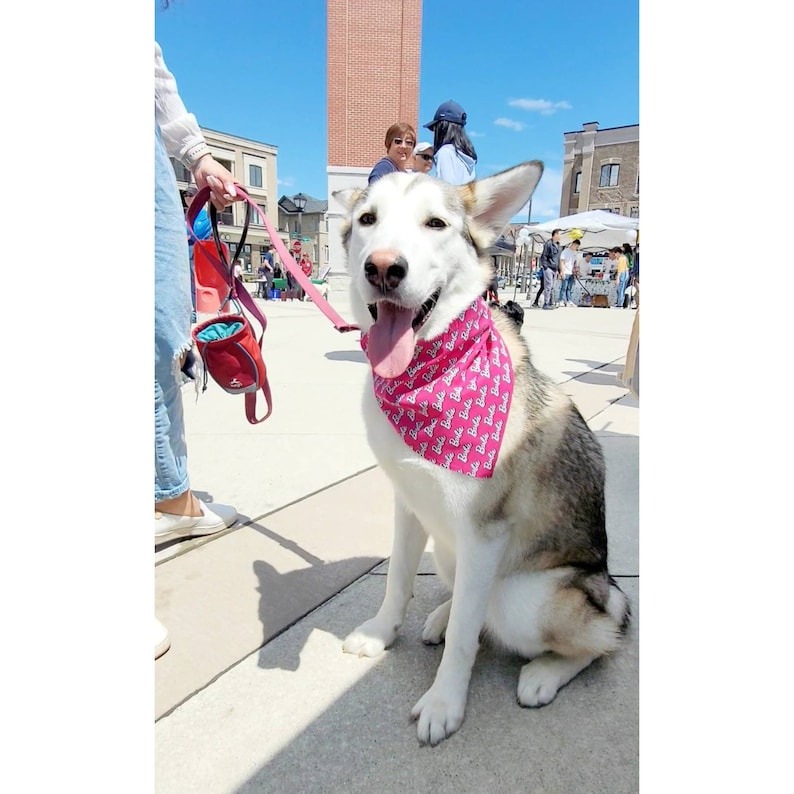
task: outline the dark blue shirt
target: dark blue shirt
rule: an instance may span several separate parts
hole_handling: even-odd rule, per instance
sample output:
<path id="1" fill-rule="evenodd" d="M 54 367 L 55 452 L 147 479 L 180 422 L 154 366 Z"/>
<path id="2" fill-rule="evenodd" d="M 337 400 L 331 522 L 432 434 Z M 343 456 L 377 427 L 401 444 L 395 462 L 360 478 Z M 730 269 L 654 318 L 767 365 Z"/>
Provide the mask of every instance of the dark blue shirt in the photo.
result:
<path id="1" fill-rule="evenodd" d="M 389 157 L 384 157 L 375 164 L 368 177 L 368 184 L 372 184 L 373 182 L 389 173 L 396 172 L 400 170 Z"/>

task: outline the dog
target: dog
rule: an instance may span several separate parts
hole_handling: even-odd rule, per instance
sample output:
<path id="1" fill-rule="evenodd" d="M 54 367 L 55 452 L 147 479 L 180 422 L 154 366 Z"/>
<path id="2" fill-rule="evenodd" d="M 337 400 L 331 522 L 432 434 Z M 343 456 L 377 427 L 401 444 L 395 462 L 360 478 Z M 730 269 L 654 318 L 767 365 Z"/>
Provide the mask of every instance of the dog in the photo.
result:
<path id="1" fill-rule="evenodd" d="M 463 186 L 453 186 L 423 174 L 390 174 L 366 188 L 337 191 L 333 195 L 347 209 L 341 230 L 350 278 L 351 303 L 372 372 L 362 401 L 368 441 L 395 490 L 395 529 L 384 600 L 375 616 L 358 626 L 343 641 L 344 652 L 375 658 L 394 642 L 412 596 L 413 581 L 429 535 L 433 538 L 435 567 L 452 596 L 427 617 L 421 637 L 426 644 L 446 643 L 434 682 L 411 710 L 420 744 L 436 745 L 454 733 L 463 723 L 471 672 L 482 637 L 529 660 L 520 670 L 517 689 L 518 704 L 531 708 L 549 704 L 563 686 L 597 658 L 616 651 L 630 621 L 630 603 L 608 571 L 604 489 L 605 469 L 601 446 L 575 406 L 534 364 L 514 321 L 501 312 L 492 312 L 481 296 L 491 276 L 486 251 L 512 217 L 527 203 L 543 173 L 543 163 L 534 160 Z"/>
<path id="2" fill-rule="evenodd" d="M 519 303 L 512 300 L 508 300 L 503 304 L 493 301 L 489 302 L 489 306 L 493 309 L 497 309 L 501 311 L 514 322 L 518 331 L 520 331 L 524 322 L 524 310 Z"/>

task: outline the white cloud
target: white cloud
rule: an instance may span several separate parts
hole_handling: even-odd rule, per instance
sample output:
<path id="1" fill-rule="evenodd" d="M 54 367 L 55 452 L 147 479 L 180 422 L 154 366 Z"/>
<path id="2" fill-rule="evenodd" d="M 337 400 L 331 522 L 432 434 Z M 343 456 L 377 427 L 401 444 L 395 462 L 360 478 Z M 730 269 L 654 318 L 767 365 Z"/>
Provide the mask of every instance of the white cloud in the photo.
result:
<path id="1" fill-rule="evenodd" d="M 470 138 L 479 138 L 484 137 L 487 135 L 485 133 L 479 132 L 473 130 L 467 131 L 467 133 Z"/>
<path id="2" fill-rule="evenodd" d="M 294 186 L 295 182 L 294 177 L 285 177 L 277 179 L 277 184 L 282 187 L 290 187 Z"/>
<path id="3" fill-rule="evenodd" d="M 503 117 L 495 119 L 494 124 L 498 126 L 502 126 L 516 131 L 520 131 L 524 129 L 525 125 L 521 122 L 516 121 Z"/>
<path id="4" fill-rule="evenodd" d="M 554 102 L 543 99 L 515 99 L 508 102 L 508 106 L 539 113 L 542 115 L 551 115 L 555 113 L 559 110 L 569 110 L 573 107 L 565 100 Z"/>

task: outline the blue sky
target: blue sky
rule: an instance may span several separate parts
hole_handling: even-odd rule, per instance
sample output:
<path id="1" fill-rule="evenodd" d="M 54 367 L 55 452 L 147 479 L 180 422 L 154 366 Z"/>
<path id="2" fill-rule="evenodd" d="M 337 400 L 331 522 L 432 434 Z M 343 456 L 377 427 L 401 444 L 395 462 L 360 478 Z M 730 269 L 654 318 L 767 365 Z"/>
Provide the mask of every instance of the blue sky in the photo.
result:
<path id="1" fill-rule="evenodd" d="M 601 128 L 639 124 L 639 55 L 638 0 L 535 2 L 524 0 L 499 0 L 471 5 L 443 0 L 424 0 L 419 103 L 421 124 L 431 119 L 438 104 L 451 97 L 463 105 L 469 116 L 467 128 L 478 154 L 477 176 L 486 176 L 527 159 L 542 159 L 547 169 L 533 199 L 532 221 L 546 221 L 559 215 L 564 132 L 580 129 L 584 122 L 597 121 Z M 155 33 L 188 109 L 194 112 L 202 126 L 278 145 L 278 194 L 302 191 L 320 199 L 327 196 L 326 43 L 326 0 L 274 3 L 267 0 L 173 0 L 166 11 L 155 2 Z M 419 138 L 432 140 L 428 130 L 418 131 Z"/>

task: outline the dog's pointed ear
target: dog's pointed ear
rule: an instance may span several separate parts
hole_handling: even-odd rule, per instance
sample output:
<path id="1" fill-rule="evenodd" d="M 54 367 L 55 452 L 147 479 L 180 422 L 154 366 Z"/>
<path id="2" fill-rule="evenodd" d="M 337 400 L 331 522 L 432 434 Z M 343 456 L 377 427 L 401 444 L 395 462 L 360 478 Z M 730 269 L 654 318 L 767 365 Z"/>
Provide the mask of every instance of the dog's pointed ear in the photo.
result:
<path id="1" fill-rule="evenodd" d="M 514 215 L 528 202 L 541 178 L 544 168 L 543 163 L 539 161 L 529 161 L 489 177 L 478 180 L 461 187 L 465 203 L 472 207 L 472 214 L 478 224 L 491 233 L 494 239 L 501 233 Z"/>
<path id="2" fill-rule="evenodd" d="M 359 188 L 347 188 L 334 191 L 331 194 L 335 200 L 339 202 L 343 206 L 345 210 L 351 210 L 363 192 L 363 190 Z"/>

